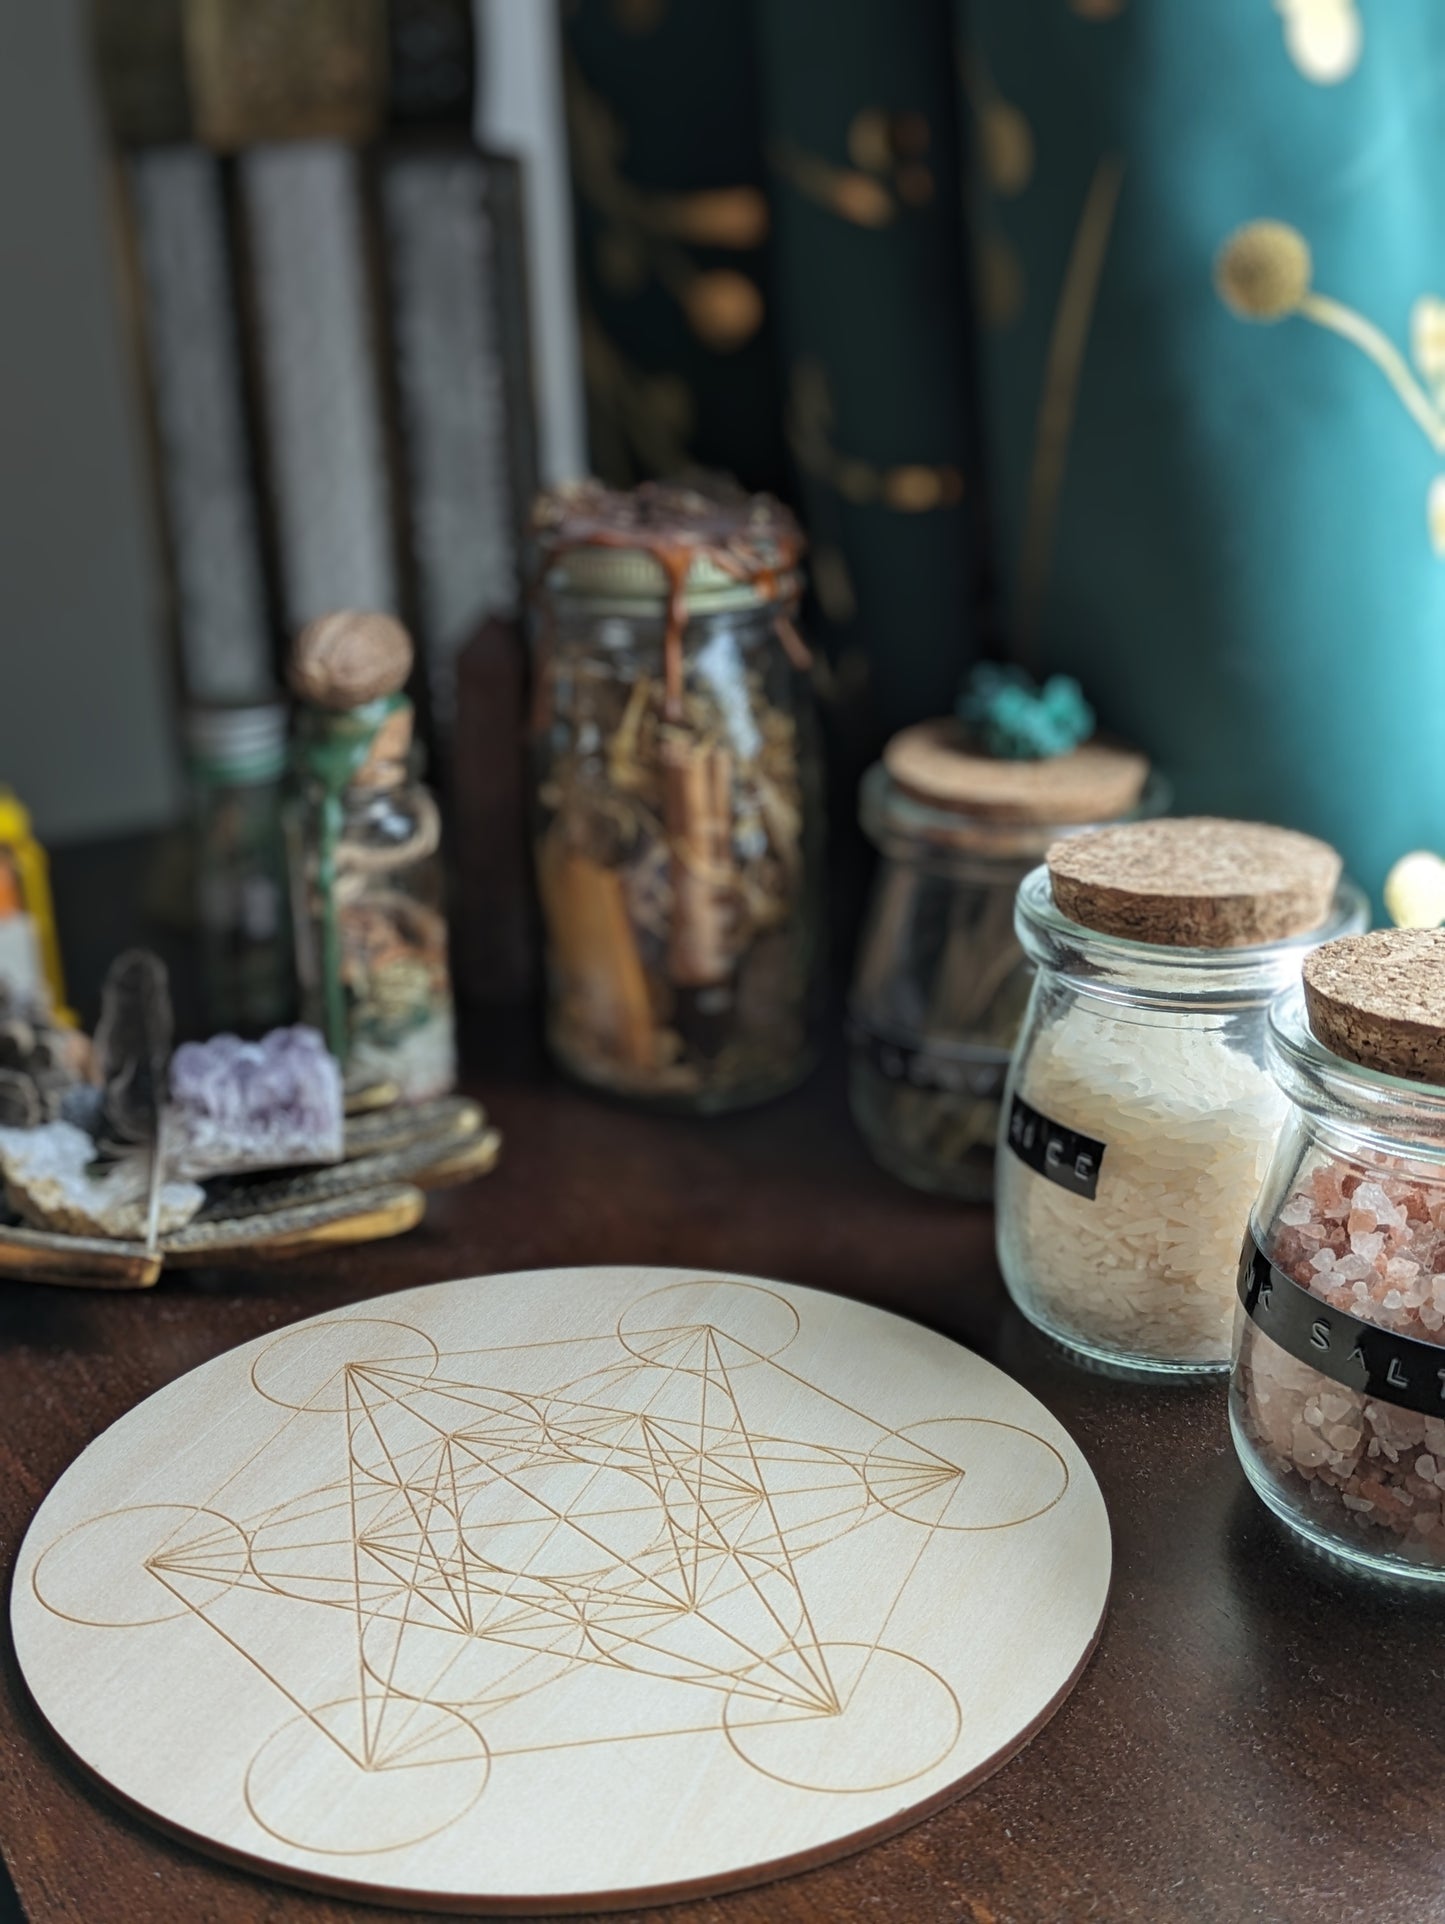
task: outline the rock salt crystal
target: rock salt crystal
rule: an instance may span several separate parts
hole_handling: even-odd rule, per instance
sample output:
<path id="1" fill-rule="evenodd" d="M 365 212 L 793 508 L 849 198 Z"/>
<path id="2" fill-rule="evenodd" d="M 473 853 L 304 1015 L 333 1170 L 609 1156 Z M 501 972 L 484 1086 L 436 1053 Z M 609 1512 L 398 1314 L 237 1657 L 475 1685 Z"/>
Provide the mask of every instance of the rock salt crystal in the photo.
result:
<path id="1" fill-rule="evenodd" d="M 1345 1387 L 1280 1348 L 1251 1321 L 1243 1320 L 1233 1394 L 1236 1421 L 1293 1511 L 1307 1500 L 1309 1524 L 1350 1542 L 1386 1535 L 1409 1561 L 1445 1567 L 1445 1419 L 1408 1410 Z M 1326 1304 L 1395 1333 L 1440 1345 L 1445 1327 L 1445 1167 L 1362 1150 L 1349 1160 L 1334 1158 L 1303 1167 L 1268 1232 L 1268 1253 L 1276 1266 Z"/>
<path id="2" fill-rule="evenodd" d="M 1015 1297 L 1045 1328 L 1088 1349 L 1135 1362 L 1211 1368 L 1228 1362 L 1240 1244 L 1287 1106 L 1269 1074 L 1231 1043 L 1217 1018 L 1163 1023 L 1123 1019 L 1078 1001 L 1039 1033 L 1021 1061 L 1017 1093 L 1052 1121 L 1106 1144 L 1095 1199 L 1086 1199 L 1043 1177 L 1005 1149 L 997 1173 L 1001 1260 Z"/>

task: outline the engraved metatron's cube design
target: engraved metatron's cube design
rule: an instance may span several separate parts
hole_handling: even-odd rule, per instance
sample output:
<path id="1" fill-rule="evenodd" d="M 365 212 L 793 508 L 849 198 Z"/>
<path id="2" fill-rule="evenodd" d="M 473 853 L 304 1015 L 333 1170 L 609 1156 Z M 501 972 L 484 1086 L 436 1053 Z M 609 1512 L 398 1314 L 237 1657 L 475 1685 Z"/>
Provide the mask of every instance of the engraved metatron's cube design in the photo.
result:
<path id="1" fill-rule="evenodd" d="M 405 1320 L 366 1311 L 320 1318 L 251 1348 L 242 1392 L 206 1434 L 226 1473 L 203 1493 L 163 1456 L 127 1501 L 68 1522 L 30 1556 L 26 1588 L 46 1618 L 101 1637 L 165 1638 L 197 1701 L 250 1675 L 244 1737 L 227 1767 L 227 1725 L 176 1728 L 171 1741 L 234 1783 L 253 1852 L 304 1866 L 467 1848 L 494 1821 L 502 1838 L 546 1786 L 585 1785 L 623 1820 L 666 1790 L 671 1756 L 725 1784 L 767 1781 L 770 1813 L 841 1801 L 869 1819 L 976 1766 L 969 1745 L 1010 1686 L 983 1620 L 1015 1542 L 1062 1526 L 1081 1502 L 1098 1528 L 1098 1492 L 1059 1444 L 1007 1416 L 1029 1399 L 973 1358 L 999 1395 L 928 1402 L 907 1387 L 910 1370 L 937 1382 L 939 1339 L 914 1329 L 897 1349 L 819 1344 L 800 1316 L 910 1330 L 861 1307 L 720 1277 L 647 1282 L 613 1283 L 605 1323 L 574 1289 L 557 1334 L 511 1341 L 526 1324 L 525 1277 L 513 1279 L 511 1323 L 492 1347 L 455 1347 L 457 1317 Z M 972 1704 L 951 1653 L 972 1642 L 987 1666 Z M 1096 1556 L 1083 1577 L 1089 1637 L 1102 1604 Z M 1014 1596 L 1026 1645 L 1039 1592 Z M 839 1810 L 822 1827 L 840 1835 L 855 1826 Z M 819 1373 L 823 1352 L 847 1367 Z M 426 1877 L 405 1888 L 452 1889 Z"/>

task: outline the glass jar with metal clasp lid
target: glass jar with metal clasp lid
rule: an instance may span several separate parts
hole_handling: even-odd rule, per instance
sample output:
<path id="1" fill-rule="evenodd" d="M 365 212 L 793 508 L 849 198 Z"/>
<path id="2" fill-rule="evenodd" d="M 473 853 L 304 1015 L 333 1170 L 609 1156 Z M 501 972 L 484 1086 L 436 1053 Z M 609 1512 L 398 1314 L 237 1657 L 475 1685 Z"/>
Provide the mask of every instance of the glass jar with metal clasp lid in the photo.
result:
<path id="1" fill-rule="evenodd" d="M 1155 815 L 1167 805 L 1167 787 L 1139 754 L 1097 743 L 1045 760 L 1004 762 L 970 752 L 958 724 L 941 720 L 902 731 L 863 778 L 859 820 L 881 855 L 858 948 L 849 1006 L 850 1098 L 854 1119 L 879 1164 L 915 1187 L 969 1201 L 986 1201 L 992 1196 L 1000 1106 L 1010 1058 L 1027 1001 L 1032 970 L 1014 931 L 1014 905 L 1019 883 L 1053 842 L 1103 820 Z"/>
<path id="2" fill-rule="evenodd" d="M 687 488 L 647 486 L 623 495 L 589 482 L 542 497 L 537 513 L 540 587 L 535 606 L 536 704 L 534 733 L 536 858 L 547 950 L 549 1045 L 575 1077 L 605 1091 L 689 1112 L 710 1113 L 765 1100 L 796 1084 L 816 1059 L 821 959 L 822 776 L 807 654 L 794 622 L 801 588 L 801 535 L 790 513 L 766 497 L 714 499 Z"/>

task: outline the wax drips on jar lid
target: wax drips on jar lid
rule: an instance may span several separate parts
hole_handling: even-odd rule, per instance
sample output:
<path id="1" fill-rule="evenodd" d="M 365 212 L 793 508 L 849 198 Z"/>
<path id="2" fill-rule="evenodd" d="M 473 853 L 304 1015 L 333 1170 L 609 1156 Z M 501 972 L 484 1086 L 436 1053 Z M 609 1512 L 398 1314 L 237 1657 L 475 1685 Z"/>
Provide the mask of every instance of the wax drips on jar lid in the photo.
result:
<path id="1" fill-rule="evenodd" d="M 749 495 L 736 488 L 646 483 L 630 491 L 616 490 L 592 479 L 562 485 L 537 497 L 532 521 L 549 585 L 556 592 L 601 601 L 685 594 L 689 606 L 758 604 L 793 596 L 805 540 L 791 511 L 768 494 Z"/>
<path id="2" fill-rule="evenodd" d="M 1304 963 L 1304 993 L 1310 1026 L 1317 1039 L 1334 1054 L 1379 1072 L 1438 1085 L 1445 1084 L 1445 929 L 1393 929 L 1342 938 L 1322 946 Z"/>
<path id="3" fill-rule="evenodd" d="M 537 497 L 532 526 L 540 549 L 542 578 L 551 594 L 601 612 L 648 612 L 654 603 L 664 612 L 665 712 L 672 723 L 683 717 L 683 631 L 693 615 L 770 606 L 773 630 L 795 668 L 806 671 L 812 658 L 791 620 L 801 593 L 802 530 L 789 510 L 773 498 L 727 486 L 708 491 L 677 484 L 645 483 L 626 493 L 591 479 L 564 485 Z"/>
<path id="4" fill-rule="evenodd" d="M 1056 907 L 1074 921 L 1105 934 L 1159 946 L 1217 949 L 1245 948 L 1285 940 L 1319 928 L 1327 919 L 1343 869 L 1339 854 L 1325 843 L 1294 830 L 1199 816 L 1121 824 L 1056 843 L 1046 856 Z"/>

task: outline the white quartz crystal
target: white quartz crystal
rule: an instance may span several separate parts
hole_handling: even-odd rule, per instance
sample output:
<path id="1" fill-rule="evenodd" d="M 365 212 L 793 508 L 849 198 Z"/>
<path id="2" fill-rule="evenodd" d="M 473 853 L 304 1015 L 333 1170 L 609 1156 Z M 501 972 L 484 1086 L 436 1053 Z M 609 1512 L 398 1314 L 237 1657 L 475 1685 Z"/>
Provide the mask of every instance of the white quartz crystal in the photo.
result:
<path id="1" fill-rule="evenodd" d="M 81 1236 L 140 1241 L 146 1234 L 147 1199 L 144 1166 L 113 1169 L 100 1176 L 89 1172 L 97 1153 L 93 1138 L 70 1123 L 58 1122 L 30 1129 L 0 1129 L 0 1165 L 7 1203 L 32 1227 Z M 193 1218 L 204 1202 L 204 1191 L 192 1182 L 167 1182 L 161 1190 L 159 1229 L 163 1235 L 181 1228 Z"/>

